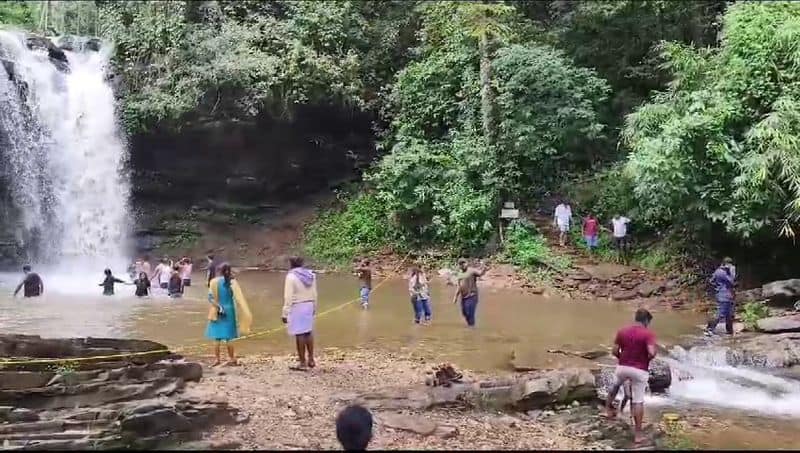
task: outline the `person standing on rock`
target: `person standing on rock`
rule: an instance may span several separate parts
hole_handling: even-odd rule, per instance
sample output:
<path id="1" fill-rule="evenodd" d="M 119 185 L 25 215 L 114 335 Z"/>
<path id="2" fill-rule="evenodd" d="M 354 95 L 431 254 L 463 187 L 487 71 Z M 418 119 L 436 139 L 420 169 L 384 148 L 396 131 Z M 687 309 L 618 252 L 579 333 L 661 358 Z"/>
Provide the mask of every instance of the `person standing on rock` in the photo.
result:
<path id="1" fill-rule="evenodd" d="M 583 235 L 590 254 L 593 254 L 598 245 L 599 221 L 591 212 L 584 220 L 583 225 Z"/>
<path id="2" fill-rule="evenodd" d="M 316 312 L 318 296 L 317 291 L 317 280 L 315 274 L 310 270 L 304 267 L 304 260 L 300 257 L 290 257 L 289 262 L 290 271 L 286 274 L 284 290 L 284 302 L 282 312 L 282 322 L 287 325 L 287 330 L 290 335 L 295 337 L 298 359 L 298 365 L 291 368 L 300 371 L 315 367 L 313 336 L 313 325 Z"/>
<path id="3" fill-rule="evenodd" d="M 414 321 L 416 324 L 423 323 L 427 325 L 431 320 L 430 291 L 428 281 L 426 276 L 422 270 L 417 266 L 411 267 L 411 274 L 409 280 L 409 291 L 414 312 Z"/>
<path id="4" fill-rule="evenodd" d="M 618 253 L 618 262 L 626 264 L 629 264 L 629 257 L 630 245 L 628 235 L 628 224 L 631 222 L 629 218 L 617 214 L 612 219 L 612 234 L 615 247 Z"/>
<path id="5" fill-rule="evenodd" d="M 469 327 L 474 327 L 478 302 L 478 292 L 477 279 L 486 273 L 486 267 L 482 265 L 480 269 L 469 267 L 468 262 L 465 258 L 461 258 L 458 262 L 460 272 L 458 276 L 458 284 L 453 299 L 454 304 L 460 300 L 461 304 L 462 314 L 466 321 Z"/>
<path id="6" fill-rule="evenodd" d="M 38 297 L 42 295 L 44 291 L 43 281 L 39 275 L 31 270 L 31 265 L 24 265 L 22 269 L 25 277 L 23 279 L 16 288 L 13 294 L 15 298 L 19 291 L 24 288 L 23 296 L 27 298 L 32 297 Z"/>
<path id="7" fill-rule="evenodd" d="M 252 321 L 252 315 L 250 309 L 237 280 L 233 278 L 231 266 L 224 262 L 219 268 L 221 276 L 213 278 L 209 285 L 208 299 L 210 304 L 206 337 L 215 341 L 215 361 L 212 367 L 221 364 L 221 342 L 226 342 L 229 361 L 225 364 L 229 366 L 237 365 L 234 349 L 230 342 L 243 334 L 249 334 Z"/>
<path id="8" fill-rule="evenodd" d="M 572 213 L 570 205 L 567 201 L 563 201 L 555 208 L 554 217 L 554 225 L 558 227 L 559 231 L 559 242 L 562 247 L 565 246 L 571 222 L 572 218 Z"/>
<path id="9" fill-rule="evenodd" d="M 714 290 L 718 308 L 717 314 L 713 319 L 709 321 L 705 334 L 708 335 L 714 335 L 716 327 L 720 321 L 724 321 L 727 334 L 731 336 L 734 332 L 733 328 L 735 301 L 734 303 L 735 268 L 732 269 L 733 263 L 732 259 L 726 257 L 718 268 L 713 273 L 709 281 Z"/>
<path id="10" fill-rule="evenodd" d="M 621 329 L 617 333 L 612 351 L 613 355 L 619 359 L 615 374 L 616 380 L 609 392 L 606 404 L 606 411 L 608 419 L 616 417 L 616 411 L 613 406 L 616 397 L 621 387 L 629 381 L 631 388 L 631 409 L 634 420 L 634 444 L 641 444 L 644 440 L 642 425 L 644 410 L 644 398 L 649 379 L 649 364 L 656 354 L 656 337 L 649 327 L 653 317 L 647 309 L 638 309 L 635 314 L 635 324 Z"/>
<path id="11" fill-rule="evenodd" d="M 362 308 L 366 310 L 369 306 L 369 299 L 372 288 L 372 270 L 369 259 L 363 258 L 359 264 L 355 266 L 354 271 L 355 275 L 359 278 L 360 286 L 360 299 Z"/>

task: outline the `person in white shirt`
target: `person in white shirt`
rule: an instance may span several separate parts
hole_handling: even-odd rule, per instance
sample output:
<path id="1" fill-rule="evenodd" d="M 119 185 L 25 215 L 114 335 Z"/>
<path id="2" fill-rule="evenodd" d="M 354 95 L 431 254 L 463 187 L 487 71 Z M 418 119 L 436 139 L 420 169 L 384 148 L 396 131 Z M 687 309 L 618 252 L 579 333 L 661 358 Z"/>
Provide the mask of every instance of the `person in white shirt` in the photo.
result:
<path id="1" fill-rule="evenodd" d="M 158 284 L 160 289 L 165 290 L 168 288 L 169 281 L 172 273 L 172 269 L 169 264 L 169 260 L 165 256 L 161 261 L 156 267 L 154 271 L 152 280 L 155 280 Z"/>
<path id="2" fill-rule="evenodd" d="M 565 246 L 566 241 L 571 222 L 572 214 L 571 208 L 568 202 L 563 201 L 555 208 L 554 219 L 554 224 L 559 228 L 559 240 L 561 247 Z"/>
<path id="3" fill-rule="evenodd" d="M 630 220 L 629 218 L 617 214 L 612 219 L 612 231 L 614 243 L 618 253 L 618 261 L 623 262 L 626 264 L 630 261 L 628 255 L 629 249 L 628 233 L 627 231 Z"/>

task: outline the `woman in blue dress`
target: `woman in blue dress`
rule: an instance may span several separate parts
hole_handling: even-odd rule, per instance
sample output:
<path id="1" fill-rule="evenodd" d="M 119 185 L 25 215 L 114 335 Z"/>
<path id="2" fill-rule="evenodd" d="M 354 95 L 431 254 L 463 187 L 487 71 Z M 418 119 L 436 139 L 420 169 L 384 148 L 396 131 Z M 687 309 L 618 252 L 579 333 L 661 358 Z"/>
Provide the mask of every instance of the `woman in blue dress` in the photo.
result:
<path id="1" fill-rule="evenodd" d="M 211 305 L 208 318 L 209 322 L 205 333 L 207 338 L 215 341 L 215 363 L 211 366 L 218 366 L 221 361 L 221 343 L 225 341 L 229 360 L 226 365 L 231 366 L 237 364 L 233 347 L 230 342 L 243 334 L 249 334 L 252 318 L 249 308 L 237 281 L 233 278 L 230 265 L 226 263 L 220 266 L 221 277 L 213 278 L 209 285 L 209 301 Z"/>

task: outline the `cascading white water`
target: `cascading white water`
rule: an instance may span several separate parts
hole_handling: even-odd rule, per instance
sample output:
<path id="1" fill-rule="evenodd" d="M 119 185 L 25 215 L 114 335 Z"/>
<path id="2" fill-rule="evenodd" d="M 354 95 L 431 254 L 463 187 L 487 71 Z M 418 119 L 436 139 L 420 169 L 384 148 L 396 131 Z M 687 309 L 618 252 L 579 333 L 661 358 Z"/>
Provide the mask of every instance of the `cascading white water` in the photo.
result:
<path id="1" fill-rule="evenodd" d="M 674 376 L 666 397 L 653 395 L 649 399 L 648 404 L 688 403 L 734 409 L 746 412 L 758 413 L 769 416 L 800 417 L 800 381 L 785 378 L 768 373 L 765 369 L 731 366 L 728 362 L 728 351 L 725 347 L 704 346 L 685 350 L 677 346 L 672 352 L 672 357 L 667 358 Z"/>
<path id="2" fill-rule="evenodd" d="M 8 163 L 12 197 L 22 217 L 22 228 L 28 232 L 34 231 L 40 246 L 39 263 L 53 270 L 68 270 L 71 275 L 80 268 L 100 272 L 105 267 L 115 267 L 120 273 L 127 260 L 126 256 L 129 227 L 129 203 L 130 185 L 124 169 L 128 154 L 117 124 L 113 91 L 105 76 L 112 48 L 103 45 L 97 50 L 65 51 L 69 71 L 58 70 L 44 50 L 30 50 L 26 44 L 26 37 L 20 33 L 0 31 L 0 55 L 9 66 L 10 71 L 3 67 L 0 73 L 0 93 L 3 111 L 0 115 L 0 129 L 6 139 L 2 155 Z"/>

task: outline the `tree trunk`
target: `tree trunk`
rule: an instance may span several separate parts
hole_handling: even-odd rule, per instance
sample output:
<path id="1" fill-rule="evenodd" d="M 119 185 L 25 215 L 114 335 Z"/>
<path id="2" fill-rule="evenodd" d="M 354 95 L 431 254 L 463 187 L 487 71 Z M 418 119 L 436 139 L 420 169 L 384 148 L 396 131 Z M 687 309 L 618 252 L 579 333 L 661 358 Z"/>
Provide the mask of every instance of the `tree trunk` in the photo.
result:
<path id="1" fill-rule="evenodd" d="M 487 33 L 483 33 L 479 42 L 480 64 L 481 102 L 482 120 L 484 137 L 489 145 L 494 145 L 496 137 L 495 106 L 495 94 L 491 85 L 491 75 L 492 70 L 491 66 L 490 41 Z"/>

